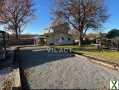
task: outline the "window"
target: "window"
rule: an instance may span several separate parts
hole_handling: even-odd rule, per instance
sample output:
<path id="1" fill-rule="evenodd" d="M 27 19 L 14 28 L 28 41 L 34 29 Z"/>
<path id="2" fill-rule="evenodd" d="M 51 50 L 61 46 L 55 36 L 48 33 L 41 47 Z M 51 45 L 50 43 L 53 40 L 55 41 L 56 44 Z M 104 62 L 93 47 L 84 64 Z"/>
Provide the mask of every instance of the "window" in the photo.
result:
<path id="1" fill-rule="evenodd" d="M 69 41 L 72 39 L 68 38 L 68 42 Z"/>
<path id="2" fill-rule="evenodd" d="M 64 37 L 60 38 L 63 40 L 64 40 Z"/>

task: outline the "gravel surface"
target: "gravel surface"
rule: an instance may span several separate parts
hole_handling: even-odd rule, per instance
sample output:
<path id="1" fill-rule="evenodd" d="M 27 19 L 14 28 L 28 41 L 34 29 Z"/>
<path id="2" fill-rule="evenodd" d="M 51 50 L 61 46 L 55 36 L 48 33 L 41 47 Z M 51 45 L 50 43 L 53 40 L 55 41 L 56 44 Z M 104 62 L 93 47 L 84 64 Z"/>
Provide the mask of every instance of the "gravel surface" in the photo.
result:
<path id="1" fill-rule="evenodd" d="M 24 47 L 19 53 L 19 58 L 21 62 L 21 65 L 24 70 L 28 85 L 29 85 L 30 89 L 96 89 L 105 90 L 109 89 L 109 86 L 110 80 L 118 80 L 119 82 L 119 72 L 114 70 L 112 70 L 94 63 L 89 59 L 85 57 L 82 56 L 78 57 L 73 57 L 68 54 L 69 55 L 59 54 L 50 54 L 45 51 L 41 50 L 38 48 L 29 48 L 25 49 Z"/>
<path id="2" fill-rule="evenodd" d="M 14 84 L 14 73 L 16 72 L 13 72 L 13 68 L 2 68 L 4 69 L 0 69 L 0 90 L 11 90 L 11 89 Z"/>

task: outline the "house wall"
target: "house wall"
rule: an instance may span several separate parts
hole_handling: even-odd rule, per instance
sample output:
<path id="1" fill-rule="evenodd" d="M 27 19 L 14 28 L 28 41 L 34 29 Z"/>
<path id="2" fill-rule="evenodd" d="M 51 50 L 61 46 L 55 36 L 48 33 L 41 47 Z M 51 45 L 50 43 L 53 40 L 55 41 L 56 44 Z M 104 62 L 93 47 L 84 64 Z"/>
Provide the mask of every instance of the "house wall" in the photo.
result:
<path id="1" fill-rule="evenodd" d="M 47 40 L 47 44 L 50 45 L 60 45 L 69 44 L 73 44 L 74 43 L 73 40 L 72 36 L 67 34 L 55 34 L 53 35 L 49 35 L 48 39 Z"/>

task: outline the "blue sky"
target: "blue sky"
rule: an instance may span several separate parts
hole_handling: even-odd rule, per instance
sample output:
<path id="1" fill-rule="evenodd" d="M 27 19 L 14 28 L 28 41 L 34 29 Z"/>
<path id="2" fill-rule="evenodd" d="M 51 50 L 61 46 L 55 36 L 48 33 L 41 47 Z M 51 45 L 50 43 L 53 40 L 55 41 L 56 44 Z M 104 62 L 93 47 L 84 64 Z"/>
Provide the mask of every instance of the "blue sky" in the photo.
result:
<path id="1" fill-rule="evenodd" d="M 35 0 L 35 2 L 37 10 L 36 14 L 37 18 L 37 19 L 32 21 L 32 22 L 28 24 L 23 33 L 36 34 L 43 34 L 44 30 L 45 31 L 44 29 L 48 27 L 48 26 L 51 22 L 52 18 L 51 20 L 51 16 L 50 12 L 51 12 L 50 8 L 51 8 L 53 4 L 53 0 Z M 110 30 L 111 29 L 115 28 L 119 29 L 119 0 L 106 0 L 106 4 L 108 9 L 108 13 L 110 16 L 106 23 L 105 22 L 104 27 L 103 31 L 106 32 Z"/>
<path id="2" fill-rule="evenodd" d="M 115 28 L 119 29 L 119 0 L 106 0 L 107 8 L 108 8 L 108 12 L 110 16 L 106 23 L 104 24 L 105 28 L 105 32 L 111 29 Z"/>
<path id="3" fill-rule="evenodd" d="M 25 29 L 23 33 L 36 34 L 43 34 L 45 30 L 44 29 L 48 27 L 51 22 L 52 18 L 51 20 L 51 12 L 50 8 L 52 7 L 53 1 L 54 0 L 35 0 L 36 7 L 34 8 L 38 9 L 36 11 L 36 19 L 35 20 L 31 20 L 33 21 L 29 23 Z"/>

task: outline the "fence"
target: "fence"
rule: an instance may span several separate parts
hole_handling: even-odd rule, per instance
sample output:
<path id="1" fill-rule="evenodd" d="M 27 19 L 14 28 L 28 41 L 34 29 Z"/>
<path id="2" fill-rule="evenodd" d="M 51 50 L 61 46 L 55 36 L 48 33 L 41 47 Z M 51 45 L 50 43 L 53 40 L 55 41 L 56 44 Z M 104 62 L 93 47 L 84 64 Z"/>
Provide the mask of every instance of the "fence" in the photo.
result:
<path id="1" fill-rule="evenodd" d="M 6 52 L 7 42 L 9 37 L 7 33 L 3 31 L 0 31 L 0 60 L 3 59 L 7 58 L 6 57 Z"/>
<path id="2" fill-rule="evenodd" d="M 115 37 L 117 38 L 109 39 L 104 39 L 103 41 L 104 43 L 102 44 L 104 44 L 110 49 L 114 49 L 119 50 L 119 37 Z"/>

